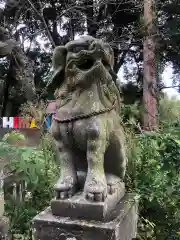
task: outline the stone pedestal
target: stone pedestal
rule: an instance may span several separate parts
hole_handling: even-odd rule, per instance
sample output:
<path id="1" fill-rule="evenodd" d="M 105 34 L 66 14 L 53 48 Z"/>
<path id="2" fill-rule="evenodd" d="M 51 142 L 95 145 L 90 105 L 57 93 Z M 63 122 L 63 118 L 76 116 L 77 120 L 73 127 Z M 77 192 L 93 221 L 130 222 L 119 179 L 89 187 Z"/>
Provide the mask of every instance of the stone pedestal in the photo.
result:
<path id="1" fill-rule="evenodd" d="M 62 200 L 60 199 L 53 199 L 51 202 L 51 206 L 52 214 L 58 216 L 75 218 L 83 220 L 90 220 L 103 221 L 107 219 L 111 214 L 115 207 L 123 197 L 125 194 L 125 188 L 124 183 L 121 182 L 117 184 L 117 186 L 116 190 L 113 195 L 108 194 L 107 197 L 104 202 L 94 202 L 86 200 L 83 193 L 81 192 L 80 192 L 76 194 L 71 198 Z"/>
<path id="2" fill-rule="evenodd" d="M 8 225 L 8 220 L 7 218 L 3 216 L 4 212 L 4 193 L 3 189 L 4 181 L 4 177 L 2 165 L 2 161 L 0 161 L 0 240 L 7 240 L 8 238 L 8 229 L 9 223 Z"/>
<path id="3" fill-rule="evenodd" d="M 0 217 L 3 216 L 4 212 L 4 192 L 0 190 Z"/>
<path id="4" fill-rule="evenodd" d="M 87 220 L 65 217 L 56 216 L 52 214 L 51 208 L 48 208 L 43 212 L 36 216 L 33 220 L 33 235 L 35 240 L 130 240 L 136 237 L 137 227 L 137 222 L 138 216 L 137 212 L 138 208 L 138 204 L 135 197 L 135 194 L 126 194 L 120 201 L 106 219 L 102 221 Z"/>
<path id="5" fill-rule="evenodd" d="M 8 233 L 9 227 L 8 229 L 9 225 L 8 218 L 7 218 L 3 216 L 4 217 L 0 217 L 0 240 L 8 240 Z"/>

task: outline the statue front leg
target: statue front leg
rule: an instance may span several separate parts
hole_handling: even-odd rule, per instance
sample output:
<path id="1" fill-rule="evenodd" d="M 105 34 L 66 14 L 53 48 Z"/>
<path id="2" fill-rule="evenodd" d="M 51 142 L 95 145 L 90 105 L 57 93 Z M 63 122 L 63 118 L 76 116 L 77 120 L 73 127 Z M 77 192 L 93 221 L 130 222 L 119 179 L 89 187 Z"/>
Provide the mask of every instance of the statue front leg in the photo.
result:
<path id="1" fill-rule="evenodd" d="M 89 131 L 87 145 L 87 154 L 88 170 L 85 184 L 84 191 L 86 199 L 93 201 L 97 201 L 101 202 L 104 201 L 107 196 L 107 186 L 106 179 L 104 171 L 104 155 L 105 151 L 106 143 L 105 139 L 100 135 L 96 129 L 90 129 Z"/>
<path id="2" fill-rule="evenodd" d="M 54 190 L 55 190 L 57 194 L 56 193 L 57 198 L 63 199 L 72 197 L 72 195 L 74 195 L 76 191 L 77 185 L 77 175 L 76 170 L 74 164 L 74 156 L 72 152 L 64 146 L 62 142 L 59 142 L 55 144 L 58 146 L 58 157 L 60 164 L 60 177 L 56 184 L 55 183 Z"/>
<path id="3" fill-rule="evenodd" d="M 53 121 L 52 125 L 51 126 L 51 132 L 54 137 L 57 151 L 57 160 L 59 161 L 60 171 L 60 177 L 56 184 L 55 183 L 54 190 L 55 190 L 57 199 L 63 199 L 72 197 L 72 195 L 76 192 L 77 182 L 77 175 L 74 162 L 74 155 L 70 148 L 67 147 L 63 142 L 63 137 L 59 131 L 59 127 L 57 122 Z"/>

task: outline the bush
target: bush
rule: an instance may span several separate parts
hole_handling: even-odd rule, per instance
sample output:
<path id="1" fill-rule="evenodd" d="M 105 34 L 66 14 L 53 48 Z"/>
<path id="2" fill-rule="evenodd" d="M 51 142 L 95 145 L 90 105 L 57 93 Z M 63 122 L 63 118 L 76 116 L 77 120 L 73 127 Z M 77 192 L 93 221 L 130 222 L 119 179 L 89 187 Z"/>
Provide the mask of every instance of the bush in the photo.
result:
<path id="1" fill-rule="evenodd" d="M 158 133 L 144 133 L 138 136 L 135 136 L 133 143 L 131 142 L 130 161 L 131 165 L 130 178 L 131 180 L 130 191 L 133 185 L 134 190 L 140 195 L 140 207 L 139 211 L 142 216 L 139 229 L 140 233 L 139 239 L 155 239 L 160 240 L 169 239 L 179 239 L 178 231 L 179 233 L 180 213 L 180 145 L 180 141 L 170 134 Z"/>
<path id="2" fill-rule="evenodd" d="M 180 136 L 180 100 L 173 98 L 169 99 L 165 94 L 165 97 L 161 99 L 160 98 L 159 107 L 159 116 L 160 128 L 163 132 L 168 133 L 172 135 L 177 137 L 179 140 Z"/>
<path id="3" fill-rule="evenodd" d="M 160 99 L 159 104 L 159 118 L 161 127 L 165 125 L 163 124 L 167 125 L 168 122 L 169 126 L 171 124 L 173 125 L 174 122 L 180 121 L 180 100 L 179 100 L 175 98 L 169 98 L 169 97 L 165 95 L 164 97 Z"/>
<path id="4" fill-rule="evenodd" d="M 6 135 L 3 140 L 0 144 L 0 156 L 5 155 L 4 156 L 8 154 L 11 158 L 10 167 L 11 171 L 15 173 L 16 176 L 20 176 L 21 180 L 25 180 L 27 185 L 25 194 L 25 198 L 23 202 L 18 202 L 9 195 L 8 199 L 5 204 L 6 215 L 10 218 L 10 228 L 12 234 L 24 234 L 29 235 L 29 240 L 31 235 L 30 231 L 31 225 L 31 221 L 34 216 L 48 206 L 53 194 L 52 191 L 54 182 L 55 182 L 58 173 L 58 169 L 55 163 L 54 153 L 51 148 L 48 137 L 44 136 L 41 142 L 41 145 L 36 148 L 28 147 L 19 147 L 8 144 L 7 141 L 12 135 L 20 138 L 18 139 L 23 139 L 20 133 L 16 133 L 12 132 L 9 136 Z"/>

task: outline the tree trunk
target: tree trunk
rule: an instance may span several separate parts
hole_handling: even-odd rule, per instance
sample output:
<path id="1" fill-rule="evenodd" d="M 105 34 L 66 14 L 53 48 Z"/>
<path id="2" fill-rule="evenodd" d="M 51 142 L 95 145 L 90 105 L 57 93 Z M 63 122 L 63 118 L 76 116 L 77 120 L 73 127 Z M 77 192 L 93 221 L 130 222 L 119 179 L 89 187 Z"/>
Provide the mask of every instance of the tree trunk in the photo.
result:
<path id="1" fill-rule="evenodd" d="M 144 67 L 143 88 L 143 103 L 144 107 L 143 120 L 143 129 L 146 131 L 152 131 L 156 129 L 157 127 L 157 110 L 156 83 L 156 71 L 155 50 L 155 42 L 153 36 L 154 32 L 153 15 L 153 0 L 144 0 L 144 16 L 145 32 L 143 48 L 144 62 Z"/>
<path id="2" fill-rule="evenodd" d="M 94 37 L 96 37 L 96 35 L 98 28 L 98 23 L 96 23 L 94 13 L 94 1 L 92 0 L 86 0 L 85 3 L 86 9 L 87 25 L 87 29 L 88 35 L 90 35 Z"/>

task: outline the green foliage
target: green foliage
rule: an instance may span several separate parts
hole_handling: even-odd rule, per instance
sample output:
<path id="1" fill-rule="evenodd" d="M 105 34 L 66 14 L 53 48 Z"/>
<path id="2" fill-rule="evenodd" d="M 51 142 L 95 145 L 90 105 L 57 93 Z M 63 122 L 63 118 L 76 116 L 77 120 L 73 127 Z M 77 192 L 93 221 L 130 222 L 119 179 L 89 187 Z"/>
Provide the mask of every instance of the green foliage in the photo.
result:
<path id="1" fill-rule="evenodd" d="M 141 113 L 139 103 L 136 102 L 136 103 L 129 105 L 127 105 L 123 104 L 121 110 L 121 116 L 123 121 L 125 125 L 129 127 L 133 127 L 133 128 L 137 126 L 138 122 L 140 121 Z"/>
<path id="2" fill-rule="evenodd" d="M 166 95 L 159 100 L 159 123 L 160 121 L 159 131 L 155 133 L 148 133 L 144 132 L 140 129 L 140 134 L 135 134 L 135 131 L 138 121 L 140 110 L 139 106 L 135 104 L 131 106 L 123 106 L 122 112 L 128 143 L 128 159 L 129 157 L 128 170 L 126 176 L 126 180 L 127 186 L 130 191 L 136 191 L 140 196 L 140 203 L 139 207 L 140 215 L 138 226 L 138 239 L 149 240 L 179 239 L 180 221 L 180 169 L 180 136 L 179 132 L 180 126 L 179 116 L 180 104 L 179 100 L 173 98 L 169 99 Z"/>
<path id="3" fill-rule="evenodd" d="M 17 201 L 10 195 L 5 199 L 8 199 L 5 206 L 6 212 L 10 219 L 10 225 L 11 233 L 22 234 L 27 233 L 30 237 L 31 220 L 38 212 L 42 210 L 49 205 L 49 202 L 52 197 L 52 187 L 57 177 L 58 169 L 55 163 L 54 158 L 54 154 L 53 152 L 47 136 L 44 136 L 42 140 L 40 145 L 36 148 L 30 147 L 18 147 L 10 145 L 4 141 L 0 143 L 0 155 L 10 154 L 11 156 L 10 168 L 13 173 L 14 171 L 15 176 L 26 182 L 27 186 L 25 192 L 23 193 L 25 197 L 23 201 Z M 3 139 L 7 140 L 7 136 Z M 12 133 L 13 136 L 16 133 Z M 6 189 L 6 193 L 9 191 Z"/>
<path id="4" fill-rule="evenodd" d="M 2 142 L 8 142 L 11 141 L 9 142 L 16 140 L 16 141 L 19 140 L 25 140 L 25 136 L 19 132 L 17 131 L 12 131 L 12 132 L 5 134 L 2 140 L 4 141 Z"/>
<path id="5" fill-rule="evenodd" d="M 169 97 L 165 95 L 164 97 L 160 99 L 159 106 L 159 116 L 160 126 L 162 130 L 170 133 L 170 132 L 174 135 L 178 136 L 178 135 L 180 136 L 179 132 L 180 124 L 180 100 L 179 100 L 175 98 L 167 98 Z"/>
<path id="6" fill-rule="evenodd" d="M 35 104 L 31 102 L 27 102 L 27 103 L 22 105 L 20 109 L 21 113 L 21 117 L 22 115 L 25 118 L 29 118 L 27 117 L 33 118 L 39 123 L 40 127 L 40 128 L 43 132 L 43 126 L 44 120 L 47 104 L 46 105 L 44 101 L 40 101 Z"/>
<path id="7" fill-rule="evenodd" d="M 174 97 L 170 98 L 165 94 L 160 98 L 158 105 L 158 112 L 159 128 L 167 133 L 171 133 L 174 135 L 178 136 L 180 125 L 180 100 Z M 134 129 L 136 129 L 139 122 L 140 123 L 141 122 L 141 118 L 143 111 L 142 112 L 143 108 L 139 102 L 135 102 L 134 104 L 122 104 L 121 112 L 121 116 L 124 123 L 128 128 L 130 127 Z"/>
<path id="8" fill-rule="evenodd" d="M 160 240 L 169 239 L 179 239 L 178 236 L 180 217 L 180 203 L 179 199 L 180 193 L 180 140 L 171 134 L 157 133 L 144 133 L 135 137 L 133 142 L 131 140 L 130 163 L 134 168 L 131 172 L 131 179 L 133 183 L 131 185 L 140 196 L 140 212 L 144 218 L 156 225 L 152 225 L 150 231 L 152 234 L 148 237 L 147 230 L 145 236 L 138 239 L 156 239 Z M 143 228 L 150 227 L 149 223 L 144 222 Z M 139 227 L 140 235 L 144 232 Z"/>
<path id="9" fill-rule="evenodd" d="M 164 97 L 160 99 L 159 106 L 159 111 L 160 119 L 161 123 L 164 123 L 166 121 L 170 122 L 174 122 L 178 118 L 180 118 L 180 100 L 179 100 L 175 98 L 171 98 L 171 100 L 166 94 Z"/>

